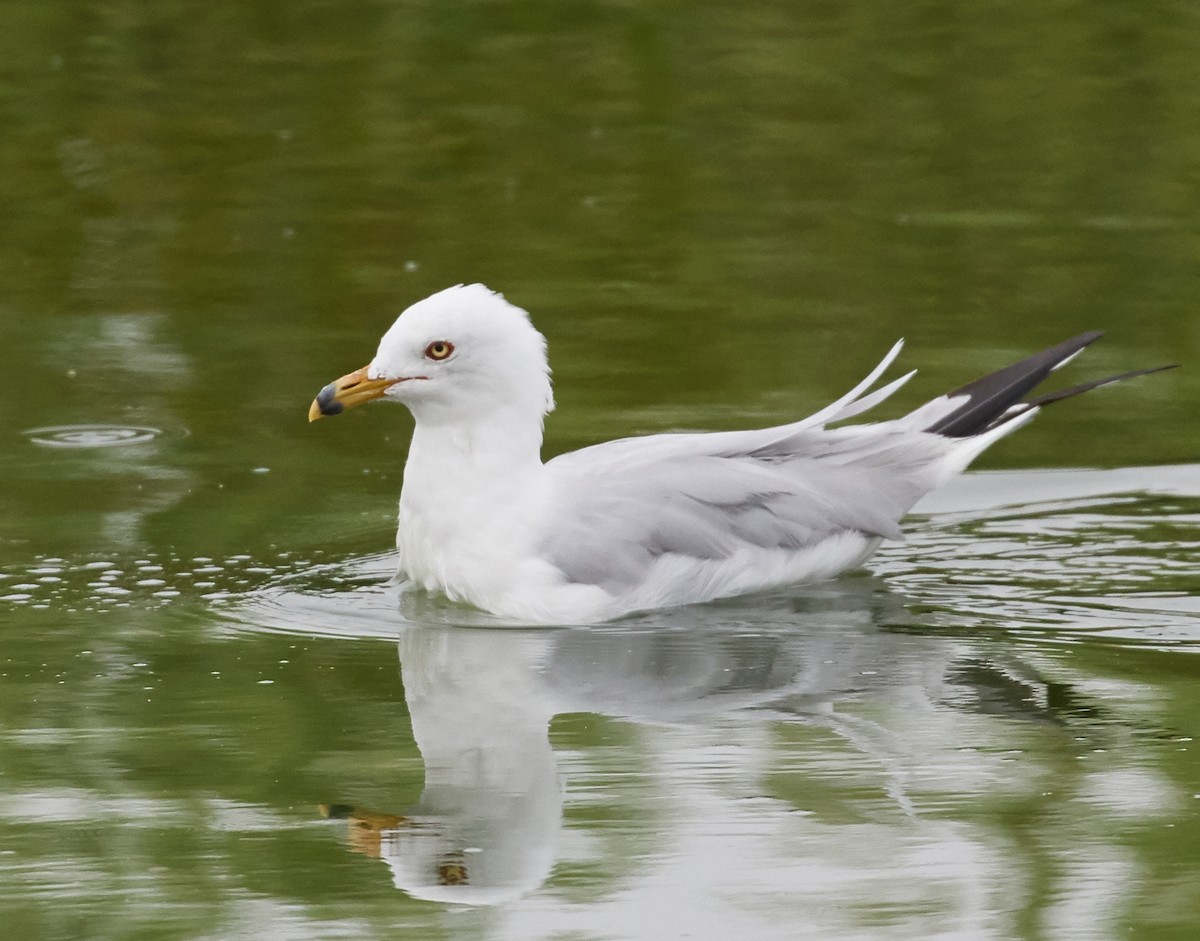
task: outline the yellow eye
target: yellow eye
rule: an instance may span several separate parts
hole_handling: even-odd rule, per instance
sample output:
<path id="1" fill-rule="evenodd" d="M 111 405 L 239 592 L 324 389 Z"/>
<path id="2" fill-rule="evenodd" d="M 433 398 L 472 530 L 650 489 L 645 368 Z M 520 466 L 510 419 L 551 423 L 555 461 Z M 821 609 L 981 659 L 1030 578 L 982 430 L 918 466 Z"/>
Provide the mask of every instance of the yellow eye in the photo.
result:
<path id="1" fill-rule="evenodd" d="M 449 357 L 454 350 L 454 345 L 448 341 L 440 340 L 430 343 L 427 347 L 424 355 L 431 360 L 438 361 L 444 360 Z"/>

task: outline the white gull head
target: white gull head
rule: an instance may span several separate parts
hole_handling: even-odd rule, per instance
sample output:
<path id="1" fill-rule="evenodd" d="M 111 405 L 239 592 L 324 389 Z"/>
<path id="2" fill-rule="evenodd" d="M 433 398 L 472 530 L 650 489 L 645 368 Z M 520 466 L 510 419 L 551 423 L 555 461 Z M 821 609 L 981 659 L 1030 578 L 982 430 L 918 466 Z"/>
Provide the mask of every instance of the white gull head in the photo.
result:
<path id="1" fill-rule="evenodd" d="M 514 610 L 509 600 L 515 586 L 522 596 L 517 606 L 526 619 L 546 620 L 541 599 L 566 585 L 562 572 L 537 554 L 552 497 L 540 456 L 544 416 L 554 406 L 544 337 L 533 327 L 526 312 L 479 284 L 448 288 L 405 309 L 384 336 L 370 364 L 325 386 L 309 410 L 310 421 L 378 398 L 405 404 L 417 420 L 405 464 L 397 533 L 399 569 L 406 582 L 472 602 L 486 610 Z M 599 588 L 574 586 L 568 593 L 601 596 Z"/>
<path id="2" fill-rule="evenodd" d="M 406 404 L 417 419 L 445 423 L 488 416 L 499 410 L 515 410 L 541 419 L 554 405 L 544 337 L 533 326 L 527 313 L 480 283 L 447 288 L 406 308 L 382 338 L 375 356 L 366 369 L 368 379 L 387 382 L 382 397 Z"/>

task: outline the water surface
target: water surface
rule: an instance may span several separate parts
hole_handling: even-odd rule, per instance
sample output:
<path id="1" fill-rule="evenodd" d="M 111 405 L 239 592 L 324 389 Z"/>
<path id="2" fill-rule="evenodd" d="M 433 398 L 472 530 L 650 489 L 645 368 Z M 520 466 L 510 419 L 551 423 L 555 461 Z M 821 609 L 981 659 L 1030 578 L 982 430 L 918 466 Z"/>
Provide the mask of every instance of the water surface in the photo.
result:
<path id="1" fill-rule="evenodd" d="M 1200 920 L 1200 708 L 1197 703 L 1200 349 L 1194 184 L 1200 31 L 1182 5 L 991 4 L 968 11 L 888 4 L 383 3 L 10 3 L 0 34 L 0 162 L 7 229 L 0 239 L 0 367 L 9 379 L 0 434 L 0 911 L 13 938 L 367 938 L 1193 938 Z M 1107 331 L 1062 382 L 1173 361 L 1186 367 L 1058 405 L 982 459 L 977 470 L 916 508 L 905 543 L 885 547 L 864 572 L 827 584 L 578 630 L 495 630 L 485 618 L 389 587 L 396 496 L 410 424 L 402 409 L 368 408 L 308 427 L 307 404 L 325 382 L 365 363 L 395 312 L 427 292 L 480 279 L 529 309 L 550 342 L 559 406 L 547 426 L 547 454 L 628 433 L 777 424 L 818 408 L 849 388 L 902 335 L 905 367 L 921 369 L 887 415 L 1087 328 Z"/>

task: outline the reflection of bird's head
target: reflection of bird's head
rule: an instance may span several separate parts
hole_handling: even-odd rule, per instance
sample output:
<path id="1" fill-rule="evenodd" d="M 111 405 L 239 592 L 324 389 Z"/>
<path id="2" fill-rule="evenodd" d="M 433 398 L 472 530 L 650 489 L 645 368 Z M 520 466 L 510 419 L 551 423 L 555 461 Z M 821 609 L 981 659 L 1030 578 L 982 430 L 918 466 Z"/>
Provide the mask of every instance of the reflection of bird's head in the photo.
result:
<path id="1" fill-rule="evenodd" d="M 448 421 L 491 414 L 499 407 L 514 408 L 539 418 L 554 407 L 544 337 L 533 327 L 526 312 L 480 284 L 450 287 L 408 307 L 383 336 L 371 364 L 326 386 L 313 403 L 309 418 L 335 414 L 372 399 L 390 399 L 407 405 L 419 420 Z"/>
<path id="2" fill-rule="evenodd" d="M 552 868 L 554 856 L 553 843 L 535 838 L 530 843 L 503 837 L 496 846 L 487 842 L 487 833 L 474 834 L 484 846 L 468 845 L 473 839 L 451 820 L 431 816 L 407 817 L 339 804 L 321 804 L 320 813 L 330 819 L 346 819 L 348 848 L 353 852 L 384 860 L 392 870 L 396 886 L 416 898 L 470 905 L 491 905 L 517 898 L 543 882 Z"/>
<path id="3" fill-rule="evenodd" d="M 555 858 L 554 843 L 538 836 L 523 840 L 519 833 L 502 834 L 493 839 L 487 832 L 472 832 L 471 826 L 463 827 L 454 821 L 426 817 L 419 820 L 414 827 L 389 831 L 384 834 L 381 857 L 391 868 L 395 885 L 415 898 L 468 905 L 492 905 L 516 899 L 541 885 L 549 875 Z"/>

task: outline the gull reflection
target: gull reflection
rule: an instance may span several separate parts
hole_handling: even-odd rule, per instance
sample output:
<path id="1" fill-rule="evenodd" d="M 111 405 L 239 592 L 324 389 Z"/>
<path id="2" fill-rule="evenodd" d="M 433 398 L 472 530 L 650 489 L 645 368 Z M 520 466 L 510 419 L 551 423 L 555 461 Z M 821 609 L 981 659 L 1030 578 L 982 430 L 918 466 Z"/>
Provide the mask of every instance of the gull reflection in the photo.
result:
<path id="1" fill-rule="evenodd" d="M 350 819 L 350 848 L 386 862 L 397 887 L 418 898 L 483 906 L 520 898 L 544 885 L 557 864 L 598 864 L 618 873 L 638 866 L 653 874 L 613 904 L 611 930 L 621 933 L 632 895 L 679 913 L 710 891 L 829 900 L 844 892 L 848 925 L 865 889 L 886 904 L 913 905 L 922 897 L 955 897 L 947 915 L 958 930 L 975 930 L 983 923 L 994 888 L 1019 877 L 1024 862 L 1004 866 L 999 835 L 963 811 L 981 803 L 1037 799 L 1052 783 L 1065 808 L 1046 815 L 1047 832 L 1072 833 L 1078 822 L 1065 822 L 1072 796 L 1105 788 L 1078 759 L 1099 746 L 1089 699 L 1003 648 L 910 631 L 898 600 L 870 577 L 814 587 L 800 595 L 681 610 L 584 630 L 492 630 L 441 625 L 406 626 L 398 642 L 401 671 L 413 729 L 426 769 L 423 793 L 414 807 L 377 810 L 328 806 L 326 814 Z M 560 745 L 561 769 L 551 746 L 550 721 L 563 714 L 582 714 L 633 731 L 617 750 Z M 611 803 L 647 819 L 635 827 L 564 826 L 564 789 L 574 807 Z M 1123 892 L 1111 866 L 1079 875 L 1107 899 L 1087 914 L 1098 929 Z M 1159 812 L 1171 788 L 1142 769 L 1142 804 L 1138 814 Z M 1023 747 L 1032 733 L 1059 737 L 1065 752 L 1054 767 Z M 568 931 L 581 907 L 561 903 L 561 928 Z M 1085 843 L 1075 836 L 1066 852 L 1078 852 Z M 863 818 L 851 827 L 838 816 Z"/>
<path id="2" fill-rule="evenodd" d="M 548 735 L 549 722 L 554 712 L 553 697 L 541 665 L 553 645 L 553 634 L 539 633 L 413 628 L 404 632 L 399 642 L 403 681 L 415 739 L 425 765 L 424 788 L 417 806 L 404 812 L 405 821 L 381 832 L 379 855 L 391 868 L 396 885 L 421 898 L 476 904 L 490 904 L 514 897 L 542 884 L 554 866 L 557 837 L 562 825 L 562 792 Z"/>

